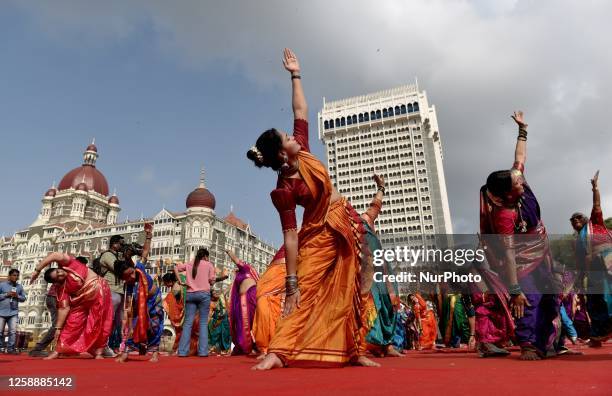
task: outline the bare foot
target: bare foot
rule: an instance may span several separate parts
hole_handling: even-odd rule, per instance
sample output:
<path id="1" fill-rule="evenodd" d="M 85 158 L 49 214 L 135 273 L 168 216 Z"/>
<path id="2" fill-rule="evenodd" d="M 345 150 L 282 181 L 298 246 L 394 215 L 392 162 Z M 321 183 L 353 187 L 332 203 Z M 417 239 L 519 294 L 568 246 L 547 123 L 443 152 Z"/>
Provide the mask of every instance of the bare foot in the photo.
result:
<path id="1" fill-rule="evenodd" d="M 95 357 L 96 360 L 104 360 L 104 358 L 102 354 L 100 353 L 101 354 L 96 354 Z"/>
<path id="2" fill-rule="evenodd" d="M 525 361 L 532 361 L 541 360 L 541 357 L 535 352 L 537 351 L 529 350 L 522 350 L 519 359 Z"/>
<path id="3" fill-rule="evenodd" d="M 149 359 L 149 362 L 156 363 L 159 361 L 159 352 L 153 352 L 151 359 Z"/>
<path id="4" fill-rule="evenodd" d="M 59 357 L 59 353 L 55 351 L 52 352 L 52 353 L 47 356 L 48 357 L 43 358 L 43 360 L 50 360 L 57 359 Z"/>
<path id="5" fill-rule="evenodd" d="M 267 355 L 266 353 L 263 353 L 259 355 L 259 356 L 255 359 L 259 361 L 264 360 Z"/>
<path id="6" fill-rule="evenodd" d="M 382 366 L 380 364 L 373 361 L 365 356 L 360 356 L 357 360 L 355 364 L 356 365 L 362 366 L 365 367 L 378 367 Z"/>
<path id="7" fill-rule="evenodd" d="M 117 362 L 122 363 L 126 362 L 128 358 L 128 354 L 127 352 L 123 352 L 114 360 Z"/>
<path id="8" fill-rule="evenodd" d="M 270 353 L 259 363 L 255 366 L 252 367 L 252 370 L 269 370 L 275 368 L 279 368 L 283 367 L 282 361 L 280 360 L 276 354 L 272 353 Z"/>
<path id="9" fill-rule="evenodd" d="M 387 350 L 386 355 L 389 357 L 404 357 L 406 356 L 396 350 L 393 346 L 389 345 Z"/>

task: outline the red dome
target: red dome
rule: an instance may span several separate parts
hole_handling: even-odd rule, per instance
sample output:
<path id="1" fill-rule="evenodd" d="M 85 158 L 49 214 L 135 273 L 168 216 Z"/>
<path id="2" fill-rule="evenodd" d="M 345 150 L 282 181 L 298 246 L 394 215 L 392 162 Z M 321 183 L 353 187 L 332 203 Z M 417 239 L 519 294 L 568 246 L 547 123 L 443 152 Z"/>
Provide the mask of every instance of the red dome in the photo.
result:
<path id="1" fill-rule="evenodd" d="M 119 200 L 117 196 L 115 195 L 114 195 L 110 197 L 108 201 L 109 204 L 114 204 L 119 205 Z"/>
<path id="2" fill-rule="evenodd" d="M 58 191 L 54 188 L 48 189 L 44 196 L 47 197 L 55 197 L 57 192 Z"/>
<path id="3" fill-rule="evenodd" d="M 214 210 L 216 205 L 216 201 L 214 195 L 204 187 L 198 187 L 189 194 L 186 200 L 186 208 L 199 207 L 206 207 Z"/>
<path id="4" fill-rule="evenodd" d="M 72 188 L 78 189 L 79 184 L 84 183 L 86 187 L 90 192 L 91 190 L 108 197 L 109 190 L 107 181 L 103 174 L 93 166 L 89 165 L 83 165 L 83 166 L 73 169 L 64 176 L 58 186 L 58 190 L 64 190 Z"/>

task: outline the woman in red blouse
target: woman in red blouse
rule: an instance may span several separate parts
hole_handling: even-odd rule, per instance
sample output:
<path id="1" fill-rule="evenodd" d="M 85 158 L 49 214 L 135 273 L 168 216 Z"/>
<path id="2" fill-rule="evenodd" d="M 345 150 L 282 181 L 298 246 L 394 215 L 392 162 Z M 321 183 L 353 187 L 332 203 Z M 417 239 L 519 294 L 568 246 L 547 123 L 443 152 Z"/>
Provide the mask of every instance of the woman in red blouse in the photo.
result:
<path id="1" fill-rule="evenodd" d="M 271 192 L 272 201 L 279 213 L 284 236 L 287 275 L 285 280 L 286 298 L 282 318 L 269 345 L 268 354 L 254 369 L 263 370 L 290 365 L 336 366 L 352 363 L 368 366 L 379 365 L 359 354 L 361 317 L 361 306 L 359 289 L 360 251 L 364 236 L 364 229 L 359 216 L 348 203 L 333 187 L 325 166 L 309 150 L 308 137 L 307 106 L 301 83 L 300 68 L 297 58 L 291 50 L 285 48 L 283 60 L 285 69 L 291 73 L 293 93 L 294 131 L 293 136 L 275 129 L 265 131 L 246 155 L 259 167 L 268 167 L 278 172 L 277 188 Z M 297 204 L 305 207 L 301 228 L 298 234 L 295 210 Z"/>

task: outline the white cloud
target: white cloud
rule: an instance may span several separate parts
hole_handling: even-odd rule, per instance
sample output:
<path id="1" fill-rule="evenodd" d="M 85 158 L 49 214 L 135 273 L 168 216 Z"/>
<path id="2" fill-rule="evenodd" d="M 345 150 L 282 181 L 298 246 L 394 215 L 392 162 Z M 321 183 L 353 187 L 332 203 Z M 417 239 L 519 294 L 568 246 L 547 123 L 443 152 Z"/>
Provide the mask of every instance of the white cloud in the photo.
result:
<path id="1" fill-rule="evenodd" d="M 515 130 L 508 116 L 514 109 L 524 109 L 530 126 L 527 174 L 542 204 L 545 221 L 554 232 L 568 231 L 567 216 L 577 208 L 588 207 L 590 199 L 589 187 L 583 183 L 598 168 L 602 170 L 601 185 L 606 207 L 612 212 L 612 144 L 606 117 L 612 104 L 612 59 L 609 49 L 611 2 L 591 0 L 581 1 L 551 1 L 512 0 L 494 1 L 309 1 L 145 1 L 56 1 L 50 2 L 14 2 L 32 16 L 33 23 L 52 37 L 72 45 L 80 45 L 83 37 L 98 44 L 126 38 L 143 26 L 156 33 L 153 38 L 160 51 L 183 67 L 205 71 L 213 61 L 223 61 L 263 87 L 279 84 L 286 88 L 285 74 L 280 71 L 280 54 L 284 45 L 293 47 L 302 61 L 305 86 L 313 108 L 320 105 L 322 96 L 332 99 L 388 88 L 412 81 L 415 76 L 437 106 L 443 138 L 451 208 L 461 232 L 474 231 L 477 225 L 477 192 L 488 172 L 511 165 Z"/>

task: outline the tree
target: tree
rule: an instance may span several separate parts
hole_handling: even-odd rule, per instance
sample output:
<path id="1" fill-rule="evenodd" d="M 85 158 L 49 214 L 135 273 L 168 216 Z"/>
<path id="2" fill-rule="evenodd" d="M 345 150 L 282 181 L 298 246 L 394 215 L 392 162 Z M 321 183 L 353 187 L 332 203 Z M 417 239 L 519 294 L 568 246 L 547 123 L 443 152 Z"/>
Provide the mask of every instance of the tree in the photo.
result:
<path id="1" fill-rule="evenodd" d="M 612 229 L 612 217 L 606 218 L 604 222 L 607 229 Z"/>

